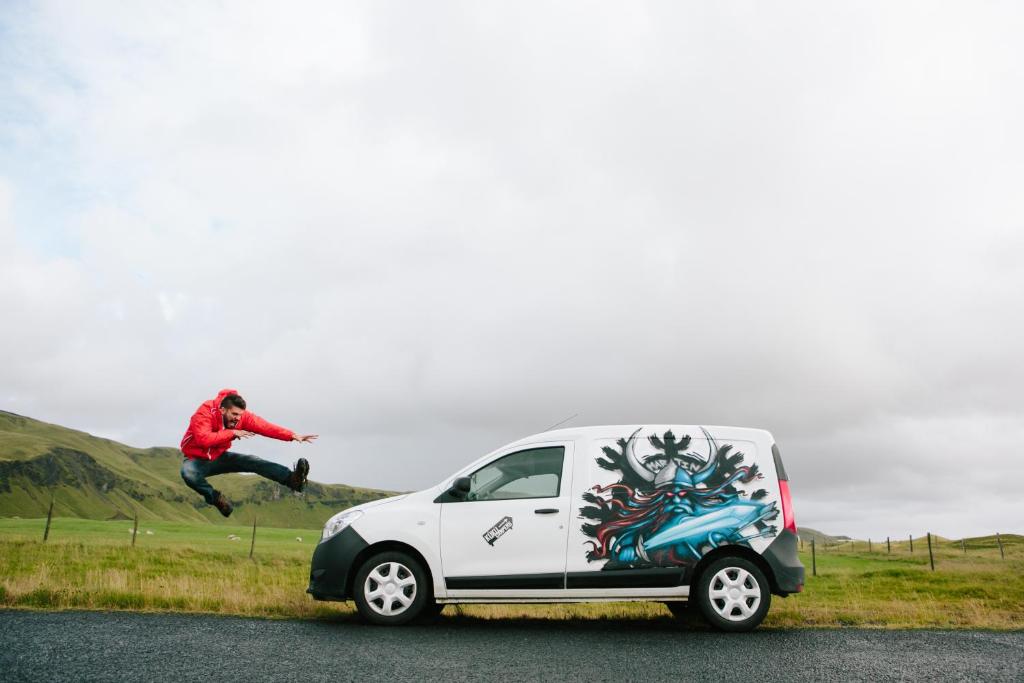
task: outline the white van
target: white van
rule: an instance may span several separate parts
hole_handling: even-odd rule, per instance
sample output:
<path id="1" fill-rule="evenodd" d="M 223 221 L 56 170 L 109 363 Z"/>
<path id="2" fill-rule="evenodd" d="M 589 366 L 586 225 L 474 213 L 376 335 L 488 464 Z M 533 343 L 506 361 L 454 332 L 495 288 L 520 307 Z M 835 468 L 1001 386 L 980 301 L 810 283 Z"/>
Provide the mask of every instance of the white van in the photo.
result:
<path id="1" fill-rule="evenodd" d="M 591 426 L 546 432 L 509 444 L 474 462 L 433 488 L 352 507 L 329 519 L 313 556 L 308 592 L 317 600 L 354 600 L 362 617 L 375 624 L 399 624 L 439 612 L 448 603 L 541 603 L 595 601 L 663 601 L 680 617 L 691 598 L 711 625 L 729 631 L 751 630 L 763 620 L 773 594 L 784 596 L 803 590 L 804 569 L 797 556 L 798 542 L 787 477 L 771 433 L 756 429 L 667 425 Z"/>

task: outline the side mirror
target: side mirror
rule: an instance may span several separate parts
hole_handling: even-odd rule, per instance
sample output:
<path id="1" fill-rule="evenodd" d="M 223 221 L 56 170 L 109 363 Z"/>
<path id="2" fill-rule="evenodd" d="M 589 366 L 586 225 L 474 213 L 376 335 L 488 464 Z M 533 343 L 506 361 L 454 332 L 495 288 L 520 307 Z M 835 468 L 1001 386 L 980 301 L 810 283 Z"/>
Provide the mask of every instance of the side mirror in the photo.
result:
<path id="1" fill-rule="evenodd" d="M 455 479 L 449 490 L 449 494 L 454 498 L 460 500 L 465 499 L 471 488 L 471 479 L 468 477 L 460 477 Z"/>

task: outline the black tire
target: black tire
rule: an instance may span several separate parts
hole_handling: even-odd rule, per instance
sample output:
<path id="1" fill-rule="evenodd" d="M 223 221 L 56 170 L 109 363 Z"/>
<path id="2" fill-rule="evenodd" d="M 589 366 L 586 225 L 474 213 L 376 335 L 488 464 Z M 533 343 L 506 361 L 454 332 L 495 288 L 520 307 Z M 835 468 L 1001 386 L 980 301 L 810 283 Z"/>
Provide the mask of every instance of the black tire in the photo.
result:
<path id="1" fill-rule="evenodd" d="M 672 614 L 678 624 L 688 628 L 698 628 L 706 625 L 703 619 L 700 609 L 692 604 L 690 601 L 673 601 L 664 603 L 666 607 Z"/>
<path id="2" fill-rule="evenodd" d="M 771 601 L 770 584 L 761 569 L 751 561 L 741 557 L 729 556 L 716 560 L 706 567 L 699 578 L 690 599 L 694 601 L 709 624 L 719 630 L 731 632 L 747 632 L 757 627 L 763 620 L 768 611 Z"/>
<path id="3" fill-rule="evenodd" d="M 426 604 L 425 605 L 419 617 L 419 621 L 425 623 L 431 622 L 437 619 L 445 608 L 445 604 L 431 601 Z"/>
<path id="4" fill-rule="evenodd" d="M 682 619 L 691 614 L 690 606 L 688 601 L 672 601 L 664 603 L 667 608 L 672 614 L 672 615 L 678 619 Z"/>
<path id="5" fill-rule="evenodd" d="M 434 604 L 426 572 L 416 559 L 402 551 L 386 551 L 368 558 L 359 568 L 355 576 L 353 587 L 354 600 L 361 617 L 368 622 L 377 625 L 395 626 L 409 623 L 421 616 L 428 605 Z"/>

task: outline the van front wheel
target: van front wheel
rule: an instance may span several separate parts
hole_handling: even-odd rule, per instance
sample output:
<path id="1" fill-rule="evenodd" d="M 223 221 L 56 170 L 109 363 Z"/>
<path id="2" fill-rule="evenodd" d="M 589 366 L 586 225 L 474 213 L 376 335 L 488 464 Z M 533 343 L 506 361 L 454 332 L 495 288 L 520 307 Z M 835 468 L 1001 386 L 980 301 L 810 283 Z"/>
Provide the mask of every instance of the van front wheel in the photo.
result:
<path id="1" fill-rule="evenodd" d="M 354 599 L 360 615 L 368 622 L 379 625 L 401 625 L 416 619 L 422 612 L 427 602 L 431 600 L 425 572 L 416 559 L 400 551 L 388 551 L 371 557 L 359 567 L 354 582 Z"/>
<path id="2" fill-rule="evenodd" d="M 708 623 L 720 630 L 734 632 L 750 631 L 760 624 L 770 607 L 771 596 L 769 583 L 763 572 L 752 561 L 739 557 L 725 557 L 711 563 L 702 573 L 697 583 L 695 599 Z"/>
<path id="3" fill-rule="evenodd" d="M 688 601 L 672 601 L 664 603 L 672 614 L 678 624 L 685 627 L 692 628 L 703 626 L 704 622 L 700 610 Z"/>

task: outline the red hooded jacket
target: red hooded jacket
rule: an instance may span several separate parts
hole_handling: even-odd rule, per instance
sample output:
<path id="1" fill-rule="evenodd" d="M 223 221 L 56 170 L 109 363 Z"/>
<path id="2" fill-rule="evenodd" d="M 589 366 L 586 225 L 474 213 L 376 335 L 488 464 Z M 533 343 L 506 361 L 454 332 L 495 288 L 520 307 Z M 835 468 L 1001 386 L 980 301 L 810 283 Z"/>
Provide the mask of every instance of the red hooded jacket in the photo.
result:
<path id="1" fill-rule="evenodd" d="M 294 433 L 290 430 L 271 423 L 248 411 L 243 411 L 238 423 L 232 430 L 224 427 L 222 414 L 219 409 L 222 401 L 227 395 L 239 393 L 233 389 L 222 389 L 215 399 L 209 400 L 201 404 L 192 417 L 183 438 L 180 446 L 185 456 L 191 459 L 215 460 L 228 450 L 234 437 L 234 429 L 249 431 L 267 437 L 288 441 L 293 439 Z"/>

